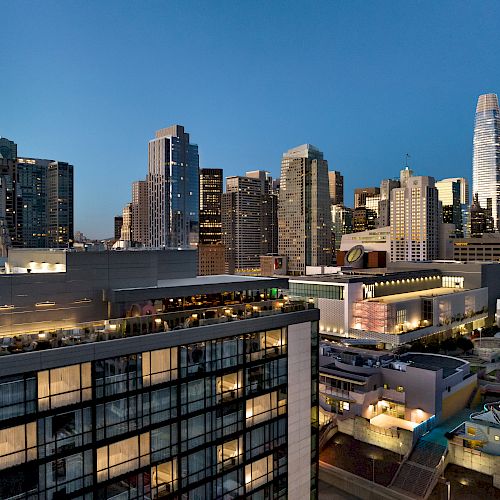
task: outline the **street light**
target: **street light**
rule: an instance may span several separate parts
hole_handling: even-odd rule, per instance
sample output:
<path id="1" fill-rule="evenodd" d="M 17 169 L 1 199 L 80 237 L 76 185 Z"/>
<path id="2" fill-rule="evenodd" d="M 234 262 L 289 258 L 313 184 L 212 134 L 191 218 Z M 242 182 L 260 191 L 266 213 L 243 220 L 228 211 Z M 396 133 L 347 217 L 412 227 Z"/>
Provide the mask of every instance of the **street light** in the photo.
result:
<path id="1" fill-rule="evenodd" d="M 400 440 L 399 445 L 400 461 L 401 463 L 402 461 L 402 443 Z"/>
<path id="2" fill-rule="evenodd" d="M 447 491 L 447 500 L 451 500 L 451 485 L 450 481 L 446 481 Z"/>
<path id="3" fill-rule="evenodd" d="M 481 349 L 481 343 L 482 337 L 481 332 L 482 334 L 482 327 L 480 327 L 479 328 L 478 327 L 480 340 L 479 345 Z"/>

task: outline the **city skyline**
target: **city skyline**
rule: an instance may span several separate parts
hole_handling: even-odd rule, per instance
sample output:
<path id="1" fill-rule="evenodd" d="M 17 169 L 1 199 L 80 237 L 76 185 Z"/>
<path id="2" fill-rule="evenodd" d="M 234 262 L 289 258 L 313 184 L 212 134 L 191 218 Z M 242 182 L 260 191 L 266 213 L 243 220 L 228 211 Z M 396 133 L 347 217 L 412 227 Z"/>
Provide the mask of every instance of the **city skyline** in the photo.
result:
<path id="1" fill-rule="evenodd" d="M 240 175 L 247 170 L 262 169 L 277 177 L 282 151 L 301 143 L 317 144 L 329 159 L 330 168 L 344 173 L 347 206 L 352 205 L 352 190 L 359 185 L 377 185 L 381 178 L 396 177 L 408 152 L 411 156 L 411 166 L 422 175 L 433 175 L 436 179 L 457 176 L 471 178 L 473 111 L 478 95 L 499 90 L 500 69 L 490 64 L 499 37 L 494 20 L 500 5 L 487 2 L 477 5 L 424 3 L 417 6 L 326 4 L 305 10 L 300 3 L 266 5 L 258 14 L 254 6 L 238 7 L 228 4 L 211 8 L 189 3 L 169 9 L 170 28 L 163 29 L 165 16 L 160 3 L 151 2 L 148 9 L 136 12 L 132 4 L 120 4 L 121 9 L 103 8 L 89 28 L 79 28 L 78 21 L 97 10 L 92 2 L 67 8 L 49 2 L 43 7 L 29 4 L 34 16 L 26 19 L 23 2 L 15 2 L 2 10 L 10 20 L 5 33 L 6 66 L 15 74 L 51 73 L 65 75 L 49 86 L 27 77 L 2 80 L 0 89 L 5 97 L 0 124 L 0 134 L 18 143 L 20 156 L 65 158 L 75 166 L 75 228 L 93 237 L 110 237 L 113 233 L 113 219 L 128 200 L 131 182 L 142 178 L 147 162 L 146 144 L 151 132 L 172 123 L 183 123 L 200 149 L 200 167 L 224 169 L 225 176 Z M 163 68 L 151 64 L 160 49 L 169 47 L 172 38 L 190 56 L 178 61 L 180 78 L 175 84 L 176 99 L 170 97 L 174 89 Z M 286 77 L 297 60 L 321 71 L 322 78 L 316 80 Z M 49 22 L 58 28 L 59 37 L 40 40 L 35 34 L 37 22 Z M 299 38 L 289 38 L 290 31 L 303 25 L 314 25 L 316 36 L 306 44 Z M 14 27 L 22 24 L 24 37 L 15 36 Z M 113 36 L 106 27 L 112 24 L 117 29 Z M 90 77 L 98 67 L 99 79 Z M 139 76 L 148 70 L 151 78 Z M 294 115 L 288 115 L 293 102 Z M 199 86 L 199 75 L 205 83 Z"/>

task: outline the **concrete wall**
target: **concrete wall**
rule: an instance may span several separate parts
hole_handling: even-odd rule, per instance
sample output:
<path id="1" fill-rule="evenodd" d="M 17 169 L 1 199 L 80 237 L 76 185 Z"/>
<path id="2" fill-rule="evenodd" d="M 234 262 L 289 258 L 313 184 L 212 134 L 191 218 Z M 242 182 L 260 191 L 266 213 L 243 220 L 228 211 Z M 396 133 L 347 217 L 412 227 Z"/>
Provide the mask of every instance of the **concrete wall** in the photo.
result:
<path id="1" fill-rule="evenodd" d="M 305 499 L 310 497 L 311 465 L 311 363 L 312 359 L 311 348 L 311 323 L 307 322 L 288 326 L 288 333 L 288 415 L 288 492 L 289 498 Z"/>
<path id="2" fill-rule="evenodd" d="M 474 470 L 481 473 L 493 476 L 493 483 L 496 488 L 500 488 L 500 456 L 490 455 L 477 450 L 466 448 L 451 441 L 448 445 L 449 455 L 449 463 L 455 464 L 468 469 Z"/>
<path id="3" fill-rule="evenodd" d="M 477 378 L 475 374 L 462 382 L 450 388 L 450 392 L 447 391 L 443 392 L 442 409 L 441 420 L 445 420 L 457 412 L 465 408 L 469 399 L 477 386 Z"/>
<path id="4" fill-rule="evenodd" d="M 361 417 L 356 417 L 337 421 L 338 431 L 351 436 L 360 441 L 392 451 L 395 453 L 402 453 L 403 456 L 411 451 L 413 444 L 413 432 L 402 429 L 385 429 L 373 425 L 367 420 Z"/>

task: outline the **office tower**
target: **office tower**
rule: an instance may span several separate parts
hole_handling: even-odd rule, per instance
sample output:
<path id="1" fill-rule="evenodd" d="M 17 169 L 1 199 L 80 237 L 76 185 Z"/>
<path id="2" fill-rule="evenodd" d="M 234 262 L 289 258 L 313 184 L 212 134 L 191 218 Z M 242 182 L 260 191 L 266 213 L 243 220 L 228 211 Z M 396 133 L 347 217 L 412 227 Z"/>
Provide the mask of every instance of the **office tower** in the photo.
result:
<path id="1" fill-rule="evenodd" d="M 386 179 L 381 181 L 380 190 L 380 199 L 378 203 L 378 216 L 376 226 L 379 228 L 384 227 L 388 227 L 390 224 L 390 203 L 392 190 L 401 186 L 399 179 Z"/>
<path id="2" fill-rule="evenodd" d="M 350 208 L 340 204 L 331 206 L 332 230 L 332 246 L 334 250 L 339 250 L 340 248 L 342 237 L 345 234 L 349 234 L 353 232 L 353 210 Z"/>
<path id="3" fill-rule="evenodd" d="M 1 189 L 0 193 L 1 197 L 0 202 L 1 208 L 0 219 L 2 222 L 3 227 L 7 228 L 9 245 L 14 245 L 17 240 L 17 221 L 16 172 L 16 161 L 12 159 L 8 159 L 0 158 L 0 181 Z"/>
<path id="4" fill-rule="evenodd" d="M 132 240 L 145 246 L 148 244 L 149 226 L 149 210 L 148 183 L 144 180 L 132 182 L 132 223 L 131 227 L 132 233 Z"/>
<path id="5" fill-rule="evenodd" d="M 461 198 L 461 184 L 459 180 L 451 179 L 445 179 L 435 183 L 435 186 L 438 191 L 438 198 L 442 205 L 442 222 L 446 224 L 455 224 L 455 235 L 458 237 L 463 237 L 462 209 Z"/>
<path id="6" fill-rule="evenodd" d="M 9 139 L 0 137 L 0 159 L 11 160 L 15 160 L 17 157 L 17 144 Z"/>
<path id="7" fill-rule="evenodd" d="M 65 162 L 54 161 L 49 163 L 47 173 L 48 213 L 48 247 L 52 248 L 67 247 L 73 244 L 74 238 L 74 181 L 73 166 Z"/>
<path id="8" fill-rule="evenodd" d="M 282 158 L 278 216 L 279 238 L 279 254 L 287 257 L 289 272 L 294 275 L 301 275 L 306 273 L 306 266 L 330 265 L 332 261 L 331 216 L 331 209 L 328 174 L 328 163 L 323 157 L 323 153 L 308 143 L 286 151 Z"/>
<path id="9" fill-rule="evenodd" d="M 225 246 L 220 243 L 218 244 L 204 244 L 200 243 L 198 246 L 198 276 L 219 275 L 226 273 L 226 259 Z"/>
<path id="10" fill-rule="evenodd" d="M 121 235 L 120 240 L 130 242 L 134 242 L 133 235 L 133 207 L 132 203 L 129 203 L 124 206 L 122 213 L 122 218 L 123 222 L 121 230 Z"/>
<path id="11" fill-rule="evenodd" d="M 438 182 L 458 182 L 460 186 L 460 201 L 459 199 L 461 214 L 462 233 L 464 237 L 468 237 L 468 232 L 470 228 L 469 211 L 470 206 L 469 183 L 467 179 L 455 177 L 456 178 L 450 178 L 444 179 Z M 444 202 L 443 204 L 443 210 L 444 208 Z"/>
<path id="12" fill-rule="evenodd" d="M 481 237 L 483 234 L 492 233 L 494 232 L 494 224 L 493 219 L 491 215 L 491 209 L 481 207 L 478 197 L 478 194 L 476 193 L 474 200 L 470 208 L 470 236 L 475 238 L 476 237 Z"/>
<path id="13" fill-rule="evenodd" d="M 358 207 L 353 210 L 352 215 L 352 225 L 353 229 L 352 232 L 358 232 L 375 229 L 377 220 L 377 213 L 375 210 L 364 207 Z"/>
<path id="14" fill-rule="evenodd" d="M 0 336 L 11 340 L 18 332 L 22 333 L 0 359 L 0 499 L 40 498 L 137 499 L 176 498 L 196 499 L 237 498 L 317 498 L 319 438 L 318 425 L 318 312 L 304 300 L 291 304 L 281 295 L 289 287 L 287 278 L 196 278 L 196 251 L 26 252 L 11 256 L 19 267 L 60 266 L 59 272 L 6 277 L 2 282 L 1 295 L 10 294 L 10 280 L 18 282 L 11 300 L 13 310 L 0 310 Z M 28 348 L 36 338 L 37 351 L 18 354 L 24 344 Z M 15 310 L 33 308 L 29 314 L 18 315 Z"/>
<path id="15" fill-rule="evenodd" d="M 198 242 L 199 220 L 199 165 L 198 146 L 190 143 L 189 134 L 185 133 L 183 126 L 174 125 L 156 132 L 155 139 L 149 141 L 148 150 L 148 180 L 149 202 L 149 246 L 160 248 L 195 248 Z"/>
<path id="16" fill-rule="evenodd" d="M 261 255 L 276 254 L 278 250 L 278 199 L 279 195 L 276 191 L 275 184 L 269 172 L 260 170 L 254 171 L 247 171 L 245 175 L 250 178 L 258 178 L 261 182 Z"/>
<path id="17" fill-rule="evenodd" d="M 15 246 L 33 248 L 46 248 L 48 245 L 48 219 L 47 173 L 50 160 L 26 158 L 19 158 L 16 162 L 16 174 L 17 180 L 16 193 L 17 231 Z"/>
<path id="18" fill-rule="evenodd" d="M 408 170 L 403 170 L 404 178 L 403 187 L 393 189 L 391 204 L 391 261 L 417 261 L 438 259 L 439 255 L 440 215 L 438 195 L 434 179 L 426 176 L 407 176 Z"/>
<path id="19" fill-rule="evenodd" d="M 115 216 L 114 219 L 114 239 L 116 240 L 120 240 L 121 238 L 121 231 L 123 224 L 123 217 L 122 215 L 120 216 Z"/>
<path id="20" fill-rule="evenodd" d="M 380 196 L 380 188 L 376 187 L 370 187 L 366 188 L 356 188 L 354 192 L 354 208 L 365 207 L 367 198 L 375 197 Z"/>
<path id="21" fill-rule="evenodd" d="M 329 188 L 331 203 L 335 205 L 344 203 L 344 179 L 339 171 L 331 171 L 328 173 L 329 179 Z"/>
<path id="22" fill-rule="evenodd" d="M 222 222 L 221 218 L 223 185 L 223 170 L 216 168 L 205 168 L 200 169 L 199 210 L 200 223 L 199 244 L 221 244 L 222 240 Z"/>
<path id="23" fill-rule="evenodd" d="M 473 145 L 473 195 L 478 195 L 478 201 L 482 207 L 487 207 L 489 198 L 492 208 L 492 216 L 495 230 L 498 231 L 500 224 L 500 112 L 497 94 L 485 94 L 479 96 L 476 109 Z"/>
<path id="24" fill-rule="evenodd" d="M 222 197 L 222 231 L 223 243 L 225 247 L 227 268 L 228 273 L 250 272 L 259 268 L 260 262 L 262 233 L 261 228 L 261 212 L 262 184 L 260 179 L 240 176 L 231 176 L 226 179 L 226 192 Z"/>

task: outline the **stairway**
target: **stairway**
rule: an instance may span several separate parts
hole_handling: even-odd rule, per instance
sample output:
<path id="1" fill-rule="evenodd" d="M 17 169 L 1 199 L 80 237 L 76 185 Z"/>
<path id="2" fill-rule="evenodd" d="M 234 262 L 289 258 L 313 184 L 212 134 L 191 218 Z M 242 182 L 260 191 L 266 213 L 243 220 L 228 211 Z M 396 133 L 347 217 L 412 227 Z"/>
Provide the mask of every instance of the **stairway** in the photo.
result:
<path id="1" fill-rule="evenodd" d="M 391 483 L 390 488 L 397 490 L 413 498 L 424 499 L 428 497 L 435 483 L 441 472 L 440 467 L 443 459 L 447 451 L 446 447 L 432 442 L 420 439 L 407 459 L 400 466 L 396 474 Z"/>

